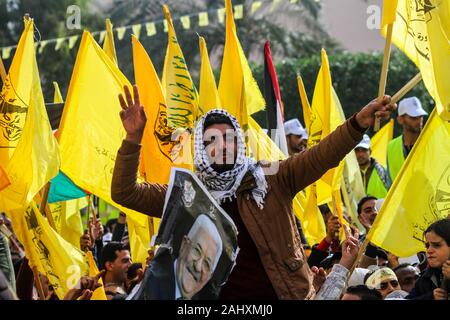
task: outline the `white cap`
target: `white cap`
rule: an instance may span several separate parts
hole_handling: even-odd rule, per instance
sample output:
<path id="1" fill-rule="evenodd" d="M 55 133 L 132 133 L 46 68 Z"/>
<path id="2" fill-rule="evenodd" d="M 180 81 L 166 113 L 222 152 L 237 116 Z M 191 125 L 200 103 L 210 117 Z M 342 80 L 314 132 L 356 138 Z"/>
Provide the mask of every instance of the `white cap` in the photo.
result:
<path id="1" fill-rule="evenodd" d="M 352 286 L 363 285 L 364 285 L 364 278 L 370 271 L 369 269 L 361 268 L 355 268 L 348 281 L 348 287 Z"/>
<path id="2" fill-rule="evenodd" d="M 405 114 L 406 114 L 412 117 L 416 117 L 428 115 L 428 114 L 422 107 L 420 100 L 416 97 L 410 97 L 402 100 L 399 104 L 398 111 L 398 115 L 401 116 Z"/>
<path id="3" fill-rule="evenodd" d="M 304 137 L 302 138 L 304 139 L 308 139 L 308 135 L 306 131 L 298 119 L 292 119 L 290 120 L 285 122 L 284 125 L 285 134 L 287 135 L 292 134 L 296 135 Z"/>
<path id="4" fill-rule="evenodd" d="M 371 140 L 369 136 L 366 134 L 364 134 L 363 138 L 360 142 L 355 148 L 355 149 L 358 148 L 370 149 L 371 144 Z"/>

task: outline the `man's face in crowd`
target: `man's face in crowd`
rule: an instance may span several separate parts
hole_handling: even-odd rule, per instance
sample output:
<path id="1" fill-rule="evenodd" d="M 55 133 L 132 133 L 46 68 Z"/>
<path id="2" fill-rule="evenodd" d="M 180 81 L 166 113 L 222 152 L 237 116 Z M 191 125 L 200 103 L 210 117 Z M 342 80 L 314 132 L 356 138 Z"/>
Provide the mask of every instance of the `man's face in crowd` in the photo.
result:
<path id="1" fill-rule="evenodd" d="M 370 149 L 367 149 L 359 147 L 355 149 L 355 151 L 356 155 L 359 166 L 362 167 L 366 166 L 370 161 Z"/>
<path id="2" fill-rule="evenodd" d="M 380 283 L 380 287 L 376 289 L 381 293 L 383 299 L 385 299 L 387 295 L 388 295 L 392 292 L 397 290 L 401 290 L 400 284 L 399 284 L 398 280 L 393 277 L 391 279 L 387 280 L 384 281 Z"/>
<path id="3" fill-rule="evenodd" d="M 129 268 L 132 264 L 130 253 L 128 250 L 116 251 L 117 259 L 113 262 L 108 262 L 105 264 L 107 272 L 111 273 L 114 282 L 122 284 L 127 280 L 127 273 Z"/>
<path id="4" fill-rule="evenodd" d="M 425 245 L 427 249 L 426 253 L 427 257 L 427 261 L 432 268 L 441 268 L 444 263 L 449 259 L 450 255 L 450 248 L 446 242 L 445 239 L 436 234 L 433 230 L 425 234 Z"/>
<path id="5" fill-rule="evenodd" d="M 233 169 L 237 155 L 237 137 L 234 128 L 228 124 L 214 124 L 206 127 L 204 134 L 204 142 L 211 166 L 218 172 L 224 172 Z"/>
<path id="6" fill-rule="evenodd" d="M 214 271 L 213 269 L 213 265 L 217 255 L 218 247 L 214 239 L 208 231 L 201 227 L 192 239 L 190 239 L 186 236 L 183 238 L 178 259 L 177 258 L 176 275 L 176 279 L 182 296 L 186 299 L 191 299 L 195 294 L 199 292 L 210 279 Z"/>
<path id="7" fill-rule="evenodd" d="M 407 292 L 411 292 L 415 285 L 416 281 L 419 277 L 419 271 L 413 266 L 409 266 L 402 268 L 395 271 L 396 274 L 400 285 L 402 289 L 403 290 Z"/>
<path id="8" fill-rule="evenodd" d="M 375 206 L 376 200 L 372 199 L 365 201 L 361 208 L 361 212 L 360 215 L 366 217 L 369 221 L 372 226 L 374 222 L 378 213 Z"/>
<path id="9" fill-rule="evenodd" d="M 423 127 L 423 118 L 422 116 L 416 117 L 412 117 L 406 114 L 403 115 L 398 117 L 397 119 L 399 123 L 406 131 L 417 134 L 420 133 Z"/>
<path id="10" fill-rule="evenodd" d="M 291 134 L 287 136 L 287 139 L 288 147 L 290 155 L 302 152 L 307 149 L 307 139 L 303 139 L 303 137 L 299 135 Z"/>

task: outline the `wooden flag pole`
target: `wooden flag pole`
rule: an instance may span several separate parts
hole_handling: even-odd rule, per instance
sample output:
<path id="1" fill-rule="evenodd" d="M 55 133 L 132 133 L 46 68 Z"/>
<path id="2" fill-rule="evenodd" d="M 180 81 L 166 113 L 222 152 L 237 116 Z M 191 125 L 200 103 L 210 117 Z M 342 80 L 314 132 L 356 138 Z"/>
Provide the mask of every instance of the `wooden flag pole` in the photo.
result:
<path id="1" fill-rule="evenodd" d="M 414 77 L 403 87 L 392 97 L 392 103 L 396 103 L 401 99 L 411 90 L 418 84 L 419 84 L 422 79 L 422 76 L 420 72 Z"/>
<path id="2" fill-rule="evenodd" d="M 35 265 L 32 269 L 33 274 L 36 284 L 38 293 L 41 300 L 45 300 L 46 298 L 44 293 L 42 284 L 39 277 L 39 273 L 36 266 Z"/>
<path id="3" fill-rule="evenodd" d="M 391 50 L 392 37 L 393 29 L 393 25 L 392 23 L 387 26 L 387 31 L 384 51 L 383 62 L 380 77 L 378 96 L 378 100 L 381 101 L 383 98 L 385 93 L 386 87 L 388 70 Z M 376 116 L 374 127 L 374 132 L 380 131 L 380 119 Z"/>
<path id="4" fill-rule="evenodd" d="M 0 58 L 0 76 L 3 84 L 4 83 L 5 83 L 7 76 L 6 70 L 1 57 Z"/>

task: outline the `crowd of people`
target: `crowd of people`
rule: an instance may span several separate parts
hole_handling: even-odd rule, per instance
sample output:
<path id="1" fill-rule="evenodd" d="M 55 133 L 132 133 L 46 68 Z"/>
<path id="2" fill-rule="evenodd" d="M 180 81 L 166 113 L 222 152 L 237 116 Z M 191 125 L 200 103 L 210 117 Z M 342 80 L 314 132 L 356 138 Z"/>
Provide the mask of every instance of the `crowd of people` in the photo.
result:
<path id="1" fill-rule="evenodd" d="M 406 157 L 420 134 L 425 113 L 416 97 L 400 101 L 397 120 L 403 129 L 402 135 L 391 141 L 387 151 L 387 169 L 371 157 L 371 140 L 365 133 L 377 117 L 385 121 L 397 107 L 387 95 L 381 102 L 374 100 L 353 116 L 316 146 L 307 148 L 308 134 L 297 119 L 286 122 L 285 129 L 290 157 L 280 162 L 278 173 L 266 176 L 263 165 L 246 156 L 245 143 L 239 134 L 240 126 L 235 118 L 223 110 L 212 110 L 203 117 L 195 131 L 194 163 L 197 175 L 220 205 L 234 221 L 238 231 L 239 252 L 234 269 L 216 297 L 221 300 L 268 300 L 285 299 L 352 300 L 448 300 L 450 295 L 450 218 L 434 221 L 423 233 L 424 251 L 407 258 L 400 258 L 370 243 L 366 247 L 362 255 L 358 255 L 367 234 L 374 223 L 381 204 Z M 95 276 L 83 276 L 64 298 L 70 300 L 89 300 L 96 288 L 103 286 L 108 300 L 153 299 L 196 299 L 196 290 L 187 291 L 185 282 L 176 274 L 174 294 L 163 297 L 153 282 L 161 271 L 151 263 L 169 253 L 166 249 L 149 249 L 146 263 L 133 263 L 131 257 L 126 216 L 122 211 L 119 217 L 102 225 L 100 219 L 91 220 L 85 233 L 80 239 L 81 251 L 92 251 L 100 273 Z M 358 203 L 358 221 L 366 230 L 361 235 L 350 217 L 345 216 L 351 228 L 344 227 L 345 239 L 339 239 L 340 221 L 326 205 L 320 207 L 326 228 L 326 237 L 309 248 L 300 223 L 292 213 L 292 200 L 296 194 L 318 179 L 329 169 L 336 166 L 351 150 L 355 150 L 366 194 Z M 120 115 L 127 134 L 117 154 L 111 190 L 112 199 L 122 206 L 158 217 L 162 217 L 165 195 L 169 186 L 137 182 L 137 175 L 142 137 L 147 118 L 140 103 L 138 88 L 134 87 L 134 99 L 127 87 L 120 99 L 122 110 Z M 9 220 L 3 213 L 0 219 L 0 299 L 38 300 L 37 283 L 21 245 L 15 236 Z M 188 261 L 192 287 L 210 278 L 216 266 L 205 251 L 186 249 L 174 268 Z M 40 273 L 40 282 L 46 299 L 58 299 L 48 279 Z M 192 230 L 185 241 L 202 243 Z M 230 130 L 236 133 L 233 140 L 225 138 Z M 231 164 L 225 161 L 231 154 L 233 159 Z"/>

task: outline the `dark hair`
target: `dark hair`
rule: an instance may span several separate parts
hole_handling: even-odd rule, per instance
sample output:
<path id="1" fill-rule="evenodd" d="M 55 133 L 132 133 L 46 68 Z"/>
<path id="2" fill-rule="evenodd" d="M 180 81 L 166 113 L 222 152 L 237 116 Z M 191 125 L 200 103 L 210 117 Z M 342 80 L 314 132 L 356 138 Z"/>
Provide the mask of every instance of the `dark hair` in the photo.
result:
<path id="1" fill-rule="evenodd" d="M 424 231 L 423 235 L 432 231 L 444 239 L 448 247 L 449 245 L 450 247 L 450 219 L 448 218 L 444 218 L 433 223 Z"/>
<path id="2" fill-rule="evenodd" d="M 362 300 L 382 300 L 382 296 L 380 292 L 378 290 L 369 288 L 367 286 L 363 285 L 358 285 L 356 286 L 352 286 L 347 288 L 346 293 L 358 296 Z"/>
<path id="3" fill-rule="evenodd" d="M 398 270 L 409 267 L 409 266 L 413 266 L 414 267 L 412 264 L 408 263 L 402 263 L 397 266 L 398 267 L 393 268 L 393 271 L 396 273 Z"/>
<path id="4" fill-rule="evenodd" d="M 129 268 L 127 272 L 127 276 L 128 280 L 130 280 L 134 279 L 137 275 L 137 271 L 142 268 L 142 263 L 133 263 Z"/>
<path id="5" fill-rule="evenodd" d="M 117 253 L 115 252 L 119 251 L 128 250 L 124 244 L 120 242 L 118 242 L 112 241 L 105 245 L 102 250 L 101 255 L 102 261 L 101 265 L 104 269 L 106 264 L 108 262 L 114 262 L 117 258 Z"/>
<path id="6" fill-rule="evenodd" d="M 223 114 L 217 113 L 212 113 L 207 116 L 204 122 L 204 126 L 203 129 L 205 130 L 210 126 L 214 124 L 227 124 L 233 127 L 234 128 L 233 124 L 230 118 Z"/>
<path id="7" fill-rule="evenodd" d="M 113 232 L 113 227 L 116 223 L 117 225 L 118 219 L 116 218 L 112 219 L 109 219 L 106 223 L 106 229 L 110 231 L 111 232 Z"/>
<path id="8" fill-rule="evenodd" d="M 361 214 L 362 207 L 364 203 L 370 200 L 377 200 L 377 198 L 373 196 L 366 196 L 362 198 L 359 202 L 357 207 L 357 211 L 358 215 Z"/>

